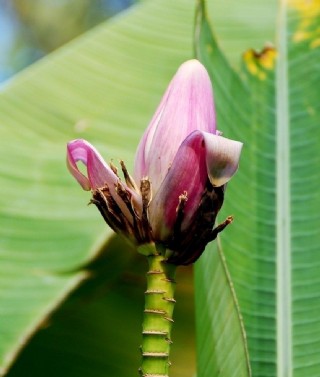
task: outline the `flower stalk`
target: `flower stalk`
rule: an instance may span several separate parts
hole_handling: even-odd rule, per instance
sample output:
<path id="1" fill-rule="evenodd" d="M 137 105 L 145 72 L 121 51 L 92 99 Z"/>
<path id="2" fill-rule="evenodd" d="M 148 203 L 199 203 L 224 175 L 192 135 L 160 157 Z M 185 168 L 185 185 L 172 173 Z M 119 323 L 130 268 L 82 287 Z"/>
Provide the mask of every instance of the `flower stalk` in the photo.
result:
<path id="1" fill-rule="evenodd" d="M 174 295 L 175 287 L 175 276 L 176 266 L 166 262 L 162 252 L 157 255 L 152 255 L 148 256 L 149 269 L 147 273 L 147 288 L 145 292 L 145 304 L 142 334 L 142 344 L 141 348 L 142 356 L 142 362 L 140 370 L 141 376 L 146 377 L 156 376 L 159 377 L 168 377 L 170 363 L 169 359 L 171 343 L 171 329 L 174 321 L 172 317 L 175 303 Z"/>

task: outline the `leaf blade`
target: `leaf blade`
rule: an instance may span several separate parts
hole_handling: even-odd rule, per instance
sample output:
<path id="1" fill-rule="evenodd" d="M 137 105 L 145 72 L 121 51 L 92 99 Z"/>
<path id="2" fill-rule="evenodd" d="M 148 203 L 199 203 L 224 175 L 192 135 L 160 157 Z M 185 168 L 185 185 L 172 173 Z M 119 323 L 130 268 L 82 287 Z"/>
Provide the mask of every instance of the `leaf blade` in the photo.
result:
<path id="1" fill-rule="evenodd" d="M 100 252 L 101 246 L 112 233 L 108 230 L 94 207 L 87 207 L 88 195 L 80 189 L 68 174 L 65 164 L 65 144 L 71 139 L 78 137 L 87 138 L 98 147 L 105 156 L 127 160 L 128 167 L 132 167 L 134 147 L 148 122 L 167 83 L 180 63 L 191 55 L 190 37 L 192 32 L 192 4 L 186 6 L 184 2 L 152 1 L 132 8 L 127 12 L 106 24 L 97 28 L 32 66 L 4 86 L 0 98 L 0 128 L 1 140 L 7 141 L 2 145 L 1 186 L 5 191 L 0 200 L 2 210 L 0 231 L 2 236 L 0 274 L 1 284 L 0 299 L 1 307 L 12 308 L 11 319 L 3 310 L 0 314 L 0 332 L 7 335 L 1 345 L 0 363 L 5 371 L 13 361 L 22 341 L 27 342 L 29 335 L 54 306 L 71 288 L 71 282 L 75 277 L 82 278 L 78 270 Z M 46 289 L 46 282 L 52 275 L 57 283 Z M 24 299 L 28 299 L 28 314 L 23 309 Z M 107 141 L 110 149 L 105 154 Z M 173 10 L 168 15 L 168 7 Z"/>
<path id="2" fill-rule="evenodd" d="M 220 376 L 251 376 L 251 371 L 245 333 L 240 312 L 231 280 L 220 243 L 217 245 L 210 245 L 197 263 L 195 268 L 196 294 L 197 353 L 198 357 L 198 373 L 199 377 Z M 215 95 L 215 103 L 217 111 L 218 130 L 221 124 L 230 123 L 230 113 L 236 111 L 241 119 L 245 114 L 236 101 L 228 102 L 232 110 L 221 112 L 225 99 L 229 97 L 229 88 L 237 96 L 245 98 L 246 88 L 231 68 L 221 52 L 211 32 L 210 26 L 206 18 L 204 2 L 199 2 L 195 31 L 196 42 L 199 46 L 196 50 L 197 57 L 205 64 L 211 77 Z M 224 315 L 228 318 L 226 327 L 224 323 Z"/>
<path id="3" fill-rule="evenodd" d="M 319 361 L 314 355 L 319 349 L 318 315 L 315 308 L 319 307 L 319 283 L 315 272 L 319 264 L 318 244 L 319 202 L 318 192 L 315 188 L 320 162 L 316 151 L 319 147 L 319 93 L 315 89 L 315 83 L 319 81 L 319 66 L 315 63 L 319 58 L 319 34 L 316 27 L 319 21 L 320 9 L 318 2 L 290 1 L 283 4 L 283 17 L 287 18 L 287 23 L 282 23 L 280 32 L 285 38 L 282 43 L 287 52 L 280 49 L 277 61 L 277 77 L 275 70 L 274 50 L 269 47 L 260 52 L 249 50 L 244 54 L 244 67 L 249 100 L 248 113 L 244 123 L 239 122 L 245 144 L 239 172 L 228 188 L 223 214 L 229 214 L 231 210 L 237 213 L 235 225 L 221 235 L 222 243 L 242 311 L 247 332 L 253 375 L 262 377 L 279 375 L 314 376 L 319 375 Z M 219 111 L 232 111 L 235 120 L 237 113 L 225 103 Z M 235 135 L 232 124 L 225 122 L 225 129 Z M 203 48 L 202 52 L 208 57 L 208 52 Z M 280 232 L 280 241 L 276 238 Z M 276 207 L 280 201 L 281 208 Z"/>
<path id="4" fill-rule="evenodd" d="M 245 332 L 239 307 L 231 279 L 221 247 L 220 242 L 216 245 L 208 247 L 205 253 L 197 263 L 195 270 L 196 305 L 197 331 L 198 376 L 202 377 L 217 376 L 251 376 L 251 370 Z"/>

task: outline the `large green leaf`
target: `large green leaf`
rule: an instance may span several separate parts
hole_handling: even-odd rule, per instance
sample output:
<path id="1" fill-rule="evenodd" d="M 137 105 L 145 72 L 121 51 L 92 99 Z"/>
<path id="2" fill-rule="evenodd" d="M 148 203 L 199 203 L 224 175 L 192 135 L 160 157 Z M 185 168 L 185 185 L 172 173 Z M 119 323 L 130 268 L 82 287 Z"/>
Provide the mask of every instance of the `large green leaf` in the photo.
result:
<path id="1" fill-rule="evenodd" d="M 320 12 L 319 1 L 301 2 L 291 0 L 286 7 L 284 3 L 281 10 L 284 29 L 280 31 L 279 61 L 277 87 L 283 85 L 283 91 L 278 90 L 277 106 L 278 140 L 277 160 L 281 163 L 277 170 L 278 186 L 278 202 L 282 202 L 283 211 L 277 216 L 277 231 L 283 233 L 282 244 L 278 242 L 278 285 L 281 293 L 278 297 L 278 315 L 289 313 L 287 318 L 279 322 L 279 332 L 278 346 L 282 348 L 279 361 L 280 372 L 285 373 L 287 365 L 293 369 L 293 375 L 299 377 L 306 376 L 315 377 L 320 375 L 320 323 L 319 319 L 320 299 L 320 281 L 319 277 L 320 255 L 320 234 L 318 230 L 320 225 L 320 196 L 318 188 L 320 164 L 320 93 L 317 87 L 320 80 L 320 36 L 319 32 Z M 283 116 L 279 116 L 282 107 L 287 113 Z M 284 74 L 284 81 L 280 80 Z M 284 181 L 287 176 L 290 180 Z M 284 176 L 283 170 L 287 170 Z"/>
<path id="2" fill-rule="evenodd" d="M 216 42 L 212 37 L 205 18 L 200 25 L 198 56 L 207 66 L 213 79 L 216 97 L 219 126 L 227 136 L 243 141 L 245 145 L 239 171 L 228 187 L 223 215 L 232 213 L 236 215 L 234 224 L 221 235 L 222 245 L 238 298 L 247 333 L 253 376 L 320 376 L 319 348 L 320 344 L 319 318 L 320 286 L 318 271 L 320 260 L 319 249 L 320 199 L 316 187 L 319 177 L 320 160 L 317 152 L 320 147 L 319 127 L 320 121 L 320 94 L 316 84 L 320 80 L 319 54 L 319 37 L 320 3 L 315 1 L 283 1 L 280 6 L 280 18 L 278 34 L 277 58 L 272 48 L 267 48 L 259 54 L 249 49 L 244 55 L 244 77 L 242 81 L 233 73 L 217 48 Z M 201 276 L 201 265 L 197 265 L 197 275 Z"/>
<path id="3" fill-rule="evenodd" d="M 161 1 L 148 2 L 136 7 L 93 31 L 22 73 L 4 87 L 0 100 L 1 165 L 0 186 L 2 190 L 1 201 L 0 326 L 0 363 L 4 371 L 12 361 L 16 353 L 43 319 L 84 276 L 77 269 L 98 253 L 105 238 L 111 234 L 93 206 L 87 207 L 89 195 L 81 190 L 68 173 L 65 164 L 65 145 L 68 140 L 79 137 L 86 138 L 96 145 L 107 158 L 124 159 L 131 168 L 135 146 L 169 80 L 181 62 L 191 57 L 191 41 L 193 18 L 193 4 L 187 5 L 186 1 Z"/>

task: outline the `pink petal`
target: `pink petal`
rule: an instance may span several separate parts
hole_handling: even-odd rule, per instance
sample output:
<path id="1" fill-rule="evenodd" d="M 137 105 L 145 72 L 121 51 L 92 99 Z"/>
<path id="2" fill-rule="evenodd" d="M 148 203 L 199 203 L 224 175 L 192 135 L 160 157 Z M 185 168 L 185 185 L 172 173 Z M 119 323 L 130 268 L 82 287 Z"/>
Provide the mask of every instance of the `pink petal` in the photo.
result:
<path id="1" fill-rule="evenodd" d="M 105 162 L 99 153 L 91 144 L 86 141 L 81 139 L 77 139 L 68 143 L 67 148 L 67 165 L 71 173 L 81 185 L 84 190 L 93 190 L 107 185 L 112 196 L 118 205 L 120 209 L 131 223 L 133 223 L 133 217 L 125 204 L 116 192 L 115 184 L 119 182 L 119 178 Z M 134 191 L 130 189 L 123 183 L 126 190 L 130 192 L 132 202 L 137 213 L 141 215 L 142 209 L 142 205 L 141 196 Z M 77 164 L 80 160 L 87 168 L 87 176 L 80 172 Z"/>
<path id="2" fill-rule="evenodd" d="M 222 186 L 228 181 L 237 170 L 242 144 L 242 143 L 204 132 L 199 131 L 195 131 L 185 139 L 178 151 L 172 165 L 159 190 L 150 205 L 150 220 L 154 235 L 158 239 L 165 239 L 172 231 L 176 219 L 179 200 L 179 196 L 186 191 L 188 199 L 184 210 L 185 214 L 184 220 L 182 224 L 182 228 L 186 228 L 193 216 L 199 204 L 208 179 L 215 186 Z"/>
<path id="3" fill-rule="evenodd" d="M 214 135 L 203 132 L 203 135 L 206 148 L 206 161 L 209 180 L 213 186 L 219 187 L 225 185 L 230 180 L 237 170 L 239 164 L 240 156 L 243 144 L 240 142 L 225 138 L 218 135 Z"/>
<path id="4" fill-rule="evenodd" d="M 193 136 L 199 132 L 194 132 L 183 142 L 178 151 L 171 167 L 159 190 L 150 205 L 150 221 L 153 231 L 155 237 L 159 239 L 165 239 L 171 232 L 174 226 L 176 220 L 177 212 L 176 212 L 179 202 L 179 196 L 186 192 L 188 198 L 185 209 L 186 216 L 185 220 L 189 220 L 198 204 L 205 187 L 208 177 L 207 173 L 204 146 L 201 138 Z"/>
<path id="5" fill-rule="evenodd" d="M 196 130 L 200 130 L 212 133 L 215 133 L 215 116 L 212 87 L 207 71 L 199 61 L 195 60 L 190 60 L 181 65 L 181 66 L 172 80 L 150 124 L 142 138 L 137 150 L 135 162 L 135 177 L 138 181 L 143 177 L 148 176 L 152 182 L 153 192 L 156 192 L 167 173 L 183 140 L 191 133 Z"/>
<path id="6" fill-rule="evenodd" d="M 85 140 L 77 139 L 68 143 L 67 148 L 67 165 L 71 173 L 85 190 L 89 190 L 102 187 L 106 184 L 112 188 L 118 180 L 118 178 L 111 169 L 105 162 L 97 150 L 89 143 Z M 83 175 L 76 164 L 80 161 L 87 167 L 87 176 Z"/>

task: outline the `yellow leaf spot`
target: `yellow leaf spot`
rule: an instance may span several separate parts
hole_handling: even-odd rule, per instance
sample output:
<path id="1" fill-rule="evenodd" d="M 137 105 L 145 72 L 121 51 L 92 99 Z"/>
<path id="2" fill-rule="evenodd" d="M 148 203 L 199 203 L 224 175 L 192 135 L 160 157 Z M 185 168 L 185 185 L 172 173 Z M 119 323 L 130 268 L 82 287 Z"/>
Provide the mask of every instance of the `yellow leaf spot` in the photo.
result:
<path id="1" fill-rule="evenodd" d="M 250 73 L 254 75 L 257 75 L 259 71 L 257 65 L 253 62 L 247 62 L 247 68 Z"/>
<path id="2" fill-rule="evenodd" d="M 297 29 L 293 36 L 293 41 L 298 43 L 306 40 L 313 39 L 318 39 L 320 36 L 319 20 L 320 16 L 320 0 L 287 0 L 289 6 L 297 12 L 297 19 L 299 20 L 297 24 Z"/>
<path id="3" fill-rule="evenodd" d="M 296 42 L 300 42 L 305 40 L 309 38 L 310 37 L 310 33 L 305 32 L 300 30 L 301 31 L 297 31 L 293 36 L 293 41 Z"/>
<path id="4" fill-rule="evenodd" d="M 258 72 L 258 67 L 254 57 L 254 52 L 253 50 L 249 50 L 245 52 L 243 56 L 244 61 L 246 64 L 248 70 L 251 74 L 256 75 Z"/>
<path id="5" fill-rule="evenodd" d="M 246 66 L 248 70 L 252 75 L 257 76 L 261 80 L 265 80 L 267 77 L 267 72 L 265 72 L 274 68 L 277 53 L 275 49 L 271 47 L 265 47 L 260 53 L 255 51 L 251 49 L 245 52 L 243 56 L 244 61 Z"/>
<path id="6" fill-rule="evenodd" d="M 292 8 L 296 9 L 298 11 L 303 14 L 302 18 L 306 18 L 306 16 L 314 16 L 318 14 L 320 14 L 320 0 L 287 0 L 288 5 Z"/>
<path id="7" fill-rule="evenodd" d="M 318 39 L 314 39 L 310 44 L 310 47 L 313 49 L 319 47 L 320 47 L 320 38 L 316 38 Z"/>
<path id="8" fill-rule="evenodd" d="M 260 61 L 260 63 L 264 68 L 269 69 L 273 69 L 275 62 L 275 58 L 276 60 L 277 53 L 275 49 L 270 47 L 266 47 L 262 52 L 259 57 Z"/>

